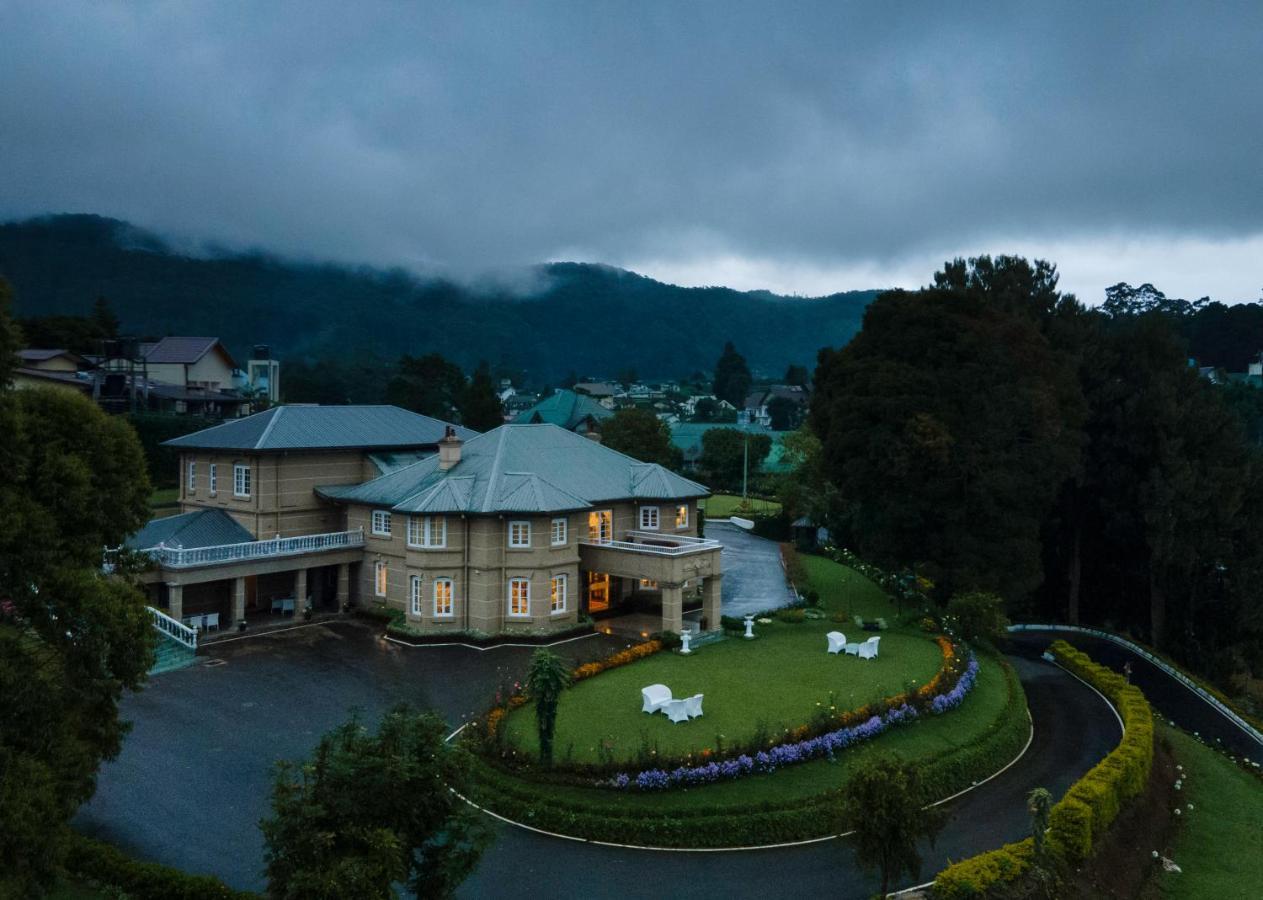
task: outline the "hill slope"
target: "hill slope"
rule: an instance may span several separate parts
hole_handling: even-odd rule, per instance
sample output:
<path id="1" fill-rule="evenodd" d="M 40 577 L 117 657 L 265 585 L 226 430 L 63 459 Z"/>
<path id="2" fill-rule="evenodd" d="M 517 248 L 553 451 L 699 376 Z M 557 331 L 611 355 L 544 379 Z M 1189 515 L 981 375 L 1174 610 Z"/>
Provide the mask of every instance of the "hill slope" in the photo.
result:
<path id="1" fill-rule="evenodd" d="M 13 284 L 19 316 L 86 313 L 97 296 L 107 297 L 129 332 L 144 335 L 171 333 L 219 335 L 234 352 L 244 353 L 252 343 L 268 343 L 281 359 L 368 353 L 384 359 L 436 351 L 468 368 L 482 359 L 523 369 L 536 381 L 555 381 L 569 372 L 607 374 L 632 367 L 645 376 L 673 376 L 712 368 L 725 340 L 733 339 L 754 370 L 776 375 L 790 362 L 813 365 L 819 346 L 844 344 L 859 328 L 863 312 L 877 291 L 857 291 L 811 299 L 781 297 L 763 292 L 744 293 L 725 288 L 680 288 L 607 266 L 565 263 L 537 267 L 540 289 L 525 299 L 496 288 L 482 291 L 444 280 L 424 281 L 402 271 L 300 263 L 261 254 L 183 255 L 153 235 L 114 219 L 65 214 L 0 225 L 0 274 Z"/>

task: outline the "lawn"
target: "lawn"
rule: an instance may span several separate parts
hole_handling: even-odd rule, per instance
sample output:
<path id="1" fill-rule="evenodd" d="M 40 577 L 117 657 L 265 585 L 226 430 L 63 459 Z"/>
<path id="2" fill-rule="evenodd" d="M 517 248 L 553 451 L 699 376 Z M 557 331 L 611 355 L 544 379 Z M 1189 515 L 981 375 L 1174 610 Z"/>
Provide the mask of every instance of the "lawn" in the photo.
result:
<path id="1" fill-rule="evenodd" d="M 1177 875 L 1156 875 L 1163 896 L 1174 898 L 1237 897 L 1258 896 L 1263 882 L 1263 781 L 1181 731 L 1162 725 L 1161 734 L 1172 743 L 1177 762 L 1184 767 L 1184 781 L 1181 792 L 1194 809 L 1184 809 L 1171 856 L 1184 871 Z"/>
<path id="2" fill-rule="evenodd" d="M 751 497 L 744 500 L 736 495 L 716 494 L 703 501 L 705 517 L 715 519 L 726 519 L 736 515 L 775 515 L 781 512 L 781 503 L 774 501 Z"/>
<path id="3" fill-rule="evenodd" d="M 813 589 L 819 593 L 823 607 L 828 613 L 841 612 L 849 618 L 857 615 L 867 619 L 885 617 L 893 624 L 898 611 L 891 599 L 876 585 L 854 570 L 818 555 L 797 554 L 807 577 L 807 585 L 798 585 L 801 590 Z"/>
<path id="4" fill-rule="evenodd" d="M 632 760 L 645 745 L 661 754 L 678 755 L 751 741 L 761 730 L 769 736 L 810 722 L 820 705 L 846 711 L 920 685 L 933 678 L 943 660 L 938 646 L 928 634 L 883 631 L 877 660 L 828 654 L 825 632 L 848 627 L 824 620 L 756 626 L 757 639 L 750 642 L 736 636 L 701 648 L 689 656 L 666 651 L 576 684 L 564 694 L 559 704 L 555 745 L 558 761 L 600 762 L 603 747 L 614 759 Z M 663 715 L 641 712 L 641 687 L 659 683 L 667 685 L 675 697 L 705 694 L 703 717 L 674 724 Z M 533 705 L 529 704 L 511 713 L 504 726 L 510 741 L 533 756 L 537 751 Z M 871 636 L 861 631 L 851 636 L 853 640 Z"/>

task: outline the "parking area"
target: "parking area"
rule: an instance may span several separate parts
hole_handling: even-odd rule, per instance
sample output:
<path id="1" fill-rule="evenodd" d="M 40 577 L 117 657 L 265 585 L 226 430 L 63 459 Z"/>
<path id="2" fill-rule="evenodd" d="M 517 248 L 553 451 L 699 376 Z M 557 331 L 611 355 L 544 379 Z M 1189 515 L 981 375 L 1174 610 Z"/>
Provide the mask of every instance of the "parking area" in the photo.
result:
<path id="1" fill-rule="evenodd" d="M 786 580 L 780 558 L 779 546 L 776 542 L 751 534 L 732 524 L 708 521 L 706 525 L 706 537 L 720 541 L 723 545 L 721 560 L 723 573 L 722 610 L 725 615 L 738 616 L 783 606 L 793 602 L 795 598 Z"/>

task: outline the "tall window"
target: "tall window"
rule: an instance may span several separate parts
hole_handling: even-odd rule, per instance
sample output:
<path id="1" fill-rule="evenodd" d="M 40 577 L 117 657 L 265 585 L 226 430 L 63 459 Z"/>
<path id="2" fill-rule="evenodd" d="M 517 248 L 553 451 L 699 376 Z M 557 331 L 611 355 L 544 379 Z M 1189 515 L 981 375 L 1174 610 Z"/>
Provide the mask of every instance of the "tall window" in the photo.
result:
<path id="1" fill-rule="evenodd" d="M 375 563 L 374 578 L 374 585 L 375 595 L 383 598 L 387 596 L 388 578 L 388 567 L 386 561 L 378 561 Z"/>
<path id="2" fill-rule="evenodd" d="M 514 548 L 529 548 L 531 544 L 531 522 L 523 520 L 509 521 L 509 527 L 508 546 Z"/>
<path id="3" fill-rule="evenodd" d="M 411 614 L 415 617 L 421 617 L 421 604 L 422 580 L 420 576 L 416 575 L 410 576 L 409 588 L 410 608 Z"/>
<path id="4" fill-rule="evenodd" d="M 192 461 L 188 462 L 186 491 L 191 494 L 196 492 L 196 462 Z"/>
<path id="5" fill-rule="evenodd" d="M 530 597 L 530 581 L 525 578 L 514 578 L 509 581 L 508 615 L 516 617 L 525 617 L 529 615 Z"/>
<path id="6" fill-rule="evenodd" d="M 209 466 L 209 474 L 208 481 L 209 493 L 211 496 L 215 496 L 217 492 L 217 465 L 212 462 Z"/>
<path id="7" fill-rule="evenodd" d="M 245 464 L 234 464 L 233 474 L 234 476 L 234 496 L 244 498 L 249 498 L 251 494 L 251 470 L 249 465 Z"/>
<path id="8" fill-rule="evenodd" d="M 550 610 L 553 614 L 566 612 L 567 606 L 567 576 L 563 574 L 552 576 L 551 583 L 551 587 Z"/>
<path id="9" fill-rule="evenodd" d="M 407 542 L 410 547 L 431 548 L 442 548 L 446 546 L 446 521 L 444 516 L 409 516 L 407 528 Z"/>
<path id="10" fill-rule="evenodd" d="M 434 580 L 433 589 L 434 617 L 449 617 L 454 614 L 453 599 L 453 581 L 449 578 L 442 578 Z"/>
<path id="11" fill-rule="evenodd" d="M 551 526 L 551 546 L 562 546 L 566 544 L 567 540 L 567 519 L 563 517 L 552 519 Z"/>
<path id="12" fill-rule="evenodd" d="M 689 507 L 686 503 L 676 506 L 675 513 L 675 528 L 684 528 L 688 527 L 689 521 Z"/>
<path id="13" fill-rule="evenodd" d="M 646 506 L 640 508 L 640 528 L 646 530 L 658 530 L 659 526 L 659 508 L 655 506 Z"/>
<path id="14" fill-rule="evenodd" d="M 610 540 L 612 536 L 612 510 L 590 511 L 588 520 L 589 540 L 593 542 L 604 542 Z"/>
<path id="15" fill-rule="evenodd" d="M 373 535 L 388 537 L 391 535 L 391 512 L 384 510 L 373 510 L 371 520 L 371 530 Z"/>

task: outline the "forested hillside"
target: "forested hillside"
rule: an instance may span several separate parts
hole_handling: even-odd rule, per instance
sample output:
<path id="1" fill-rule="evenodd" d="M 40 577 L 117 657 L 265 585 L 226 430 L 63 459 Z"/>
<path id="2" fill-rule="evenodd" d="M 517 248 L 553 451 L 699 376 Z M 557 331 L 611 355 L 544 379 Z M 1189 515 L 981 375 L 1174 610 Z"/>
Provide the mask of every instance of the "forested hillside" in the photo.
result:
<path id="1" fill-rule="evenodd" d="M 0 225 L 0 275 L 13 284 L 17 315 L 86 314 L 97 297 L 106 297 L 127 331 L 145 336 L 169 333 L 219 335 L 234 352 L 245 352 L 252 343 L 267 343 L 284 359 L 371 355 L 385 360 L 437 351 L 470 370 L 481 359 L 523 371 L 535 382 L 551 383 L 571 372 L 601 375 L 632 368 L 645 377 L 671 377 L 710 367 L 726 340 L 738 341 L 755 372 L 781 373 L 789 363 L 812 364 L 819 346 L 845 344 L 859 327 L 864 308 L 878 292 L 858 291 L 810 299 L 718 288 L 680 288 L 611 267 L 565 263 L 540 266 L 534 272 L 538 289 L 524 297 L 499 288 L 475 289 L 445 280 L 424 281 L 405 271 L 298 263 L 262 254 L 184 255 L 154 236 L 124 222 L 95 216 L 63 215 Z"/>

